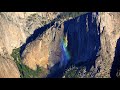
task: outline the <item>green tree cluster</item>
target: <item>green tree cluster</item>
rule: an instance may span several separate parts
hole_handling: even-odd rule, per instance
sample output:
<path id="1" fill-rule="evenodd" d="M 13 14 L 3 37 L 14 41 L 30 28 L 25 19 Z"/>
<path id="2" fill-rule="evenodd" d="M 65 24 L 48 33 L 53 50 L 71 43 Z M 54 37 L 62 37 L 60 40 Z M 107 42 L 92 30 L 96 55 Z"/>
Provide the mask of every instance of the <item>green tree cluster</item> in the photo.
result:
<path id="1" fill-rule="evenodd" d="M 40 74 L 42 70 L 40 67 L 37 67 L 37 70 L 33 70 L 31 69 L 27 66 L 23 64 L 20 56 L 20 48 L 15 48 L 17 49 L 13 49 L 13 51 L 11 55 L 14 59 L 15 63 L 16 63 L 20 73 L 20 77 L 23 78 L 39 78 L 40 76 Z"/>

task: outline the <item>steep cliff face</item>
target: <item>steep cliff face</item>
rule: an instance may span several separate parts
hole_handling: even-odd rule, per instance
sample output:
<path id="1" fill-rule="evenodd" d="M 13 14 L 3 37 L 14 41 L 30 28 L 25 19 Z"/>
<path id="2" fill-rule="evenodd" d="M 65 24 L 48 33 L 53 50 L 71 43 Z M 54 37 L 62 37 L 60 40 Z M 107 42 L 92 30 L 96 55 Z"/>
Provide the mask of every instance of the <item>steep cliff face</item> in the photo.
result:
<path id="1" fill-rule="evenodd" d="M 23 31 L 18 27 L 16 25 L 12 24 L 13 23 L 9 21 L 3 16 L 5 15 L 1 15 L 0 19 L 1 23 L 0 21 L 0 28 L 1 26 L 0 31 L 0 42 L 1 40 L 0 45 L 1 43 L 0 48 L 0 53 L 3 53 L 3 51 L 5 48 L 10 55 L 12 53 L 12 49 L 16 48 L 14 47 L 19 47 L 25 40 L 25 36 Z"/>
<path id="2" fill-rule="evenodd" d="M 94 61 L 96 60 L 96 56 L 99 50 L 100 46 L 100 29 L 98 24 L 97 26 L 97 21 L 98 13 L 89 13 L 82 15 L 76 18 L 65 22 L 64 27 L 65 25 L 65 33 L 67 33 L 68 41 L 68 49 L 71 55 L 71 60 L 75 63 L 90 61 Z"/>
<path id="3" fill-rule="evenodd" d="M 18 68 L 13 60 L 13 58 L 7 54 L 3 55 L 5 56 L 1 55 L 3 56 L 0 55 L 0 78 L 20 78 L 20 74 Z"/>
<path id="4" fill-rule="evenodd" d="M 1 46 L 0 50 L 2 53 L 2 48 L 5 47 L 10 55 L 12 53 L 12 49 L 20 47 L 24 42 L 25 44 L 25 42 L 28 36 L 29 37 L 34 31 L 34 30 L 48 23 L 56 17 L 58 13 L 50 12 L 49 13 L 45 12 L 27 12 L 29 13 L 23 12 L 1 12 L 0 14 L 0 18 L 1 24 L 0 22 L 1 30 L 0 28 Z"/>
<path id="5" fill-rule="evenodd" d="M 118 51 L 119 47 L 120 30 L 119 26 L 120 24 L 120 13 L 118 12 L 104 12 L 76 13 L 71 14 L 70 12 L 35 12 L 1 12 L 0 15 L 0 50 L 0 71 L 4 72 L 5 73 L 0 73 L 0 77 L 20 77 L 19 72 L 13 60 L 10 55 L 11 54 L 13 49 L 16 48 L 20 47 L 21 49 L 20 53 L 21 53 L 22 62 L 30 68 L 34 70 L 39 66 L 44 68 L 48 70 L 51 70 L 59 72 L 60 70 L 57 68 L 62 68 L 64 65 L 64 69 L 68 67 L 70 65 L 85 66 L 88 72 L 91 68 L 92 68 L 96 70 L 100 70 L 97 72 L 95 77 L 110 77 L 112 71 L 114 66 L 116 66 L 112 64 L 116 61 L 116 57 L 115 59 L 116 56 L 119 62 L 118 56 L 119 57 Z"/>
<path id="6" fill-rule="evenodd" d="M 120 36 L 119 26 L 120 24 L 119 20 L 120 18 L 120 14 L 116 12 L 103 12 L 95 13 L 97 12 L 94 12 L 90 13 L 84 14 L 75 18 L 64 22 L 63 25 L 64 28 L 61 28 L 62 34 L 58 34 L 58 35 L 53 32 L 51 28 L 45 31 L 50 33 L 44 33 L 42 37 L 39 37 L 40 40 L 37 39 L 28 45 L 26 50 L 24 51 L 23 58 L 24 63 L 30 67 L 35 69 L 35 68 L 38 62 L 39 64 L 37 65 L 46 67 L 47 69 L 47 65 L 51 67 L 55 65 L 60 62 L 64 63 L 66 62 L 64 58 L 65 58 L 65 54 L 69 52 L 69 57 L 70 55 L 69 62 L 72 62 L 72 64 L 87 66 L 86 67 L 87 71 L 89 71 L 92 67 L 93 66 L 96 71 L 99 70 L 99 73 L 96 74 L 96 77 L 110 77 L 110 73 L 112 65 L 113 60 L 114 62 L 114 57 L 115 53 L 116 43 Z M 67 38 L 67 44 L 66 51 L 63 52 L 62 48 L 60 48 L 61 41 L 58 39 L 55 41 L 52 40 L 58 37 L 64 37 L 65 34 Z M 41 56 L 45 58 L 43 59 L 39 59 Z M 53 39 L 50 38 L 54 36 L 51 34 L 53 34 L 55 35 Z M 53 28 L 58 32 L 57 28 Z M 42 62 L 39 62 L 41 61 L 45 62 L 44 64 L 44 66 Z M 52 66 L 50 62 L 54 62 Z M 49 38 L 49 42 L 48 40 L 45 40 Z M 35 51 L 34 48 L 34 47 L 36 47 Z M 37 43 L 38 41 L 38 44 L 34 44 Z M 34 62 L 38 61 L 37 63 Z M 40 45 L 39 46 L 39 47 L 36 46 Z M 36 49 L 40 48 L 39 49 L 39 50 Z M 26 52 L 29 51 L 29 53 Z M 34 60 L 32 59 L 33 57 L 34 59 Z M 48 43 L 47 45 L 45 44 Z M 44 47 L 41 46 L 43 45 Z M 50 52 L 51 49 L 51 54 Z M 36 53 L 35 55 L 33 54 Z M 51 45 L 50 43 L 51 41 Z M 37 60 L 36 58 L 37 56 Z"/>
<path id="7" fill-rule="evenodd" d="M 114 73 L 113 75 L 115 76 L 115 72 L 117 72 L 117 70 L 115 69 L 119 68 L 119 64 L 115 64 L 115 63 L 119 63 L 119 53 L 117 53 L 120 47 L 119 45 L 120 31 L 119 27 L 120 23 L 120 13 L 116 12 L 100 12 L 98 13 L 89 13 L 85 15 L 78 17 L 74 20 L 71 20 L 70 23 L 68 23 L 66 30 L 68 34 L 68 47 L 71 53 L 71 58 L 75 64 L 76 63 L 82 62 L 81 66 L 82 65 L 87 67 L 85 68 L 89 71 L 92 67 L 93 70 L 92 66 L 94 66 L 94 70 L 99 70 L 95 77 L 102 78 L 109 78 L 111 74 L 111 72 Z M 76 20 L 78 20 L 78 24 L 77 22 Z M 117 42 L 117 46 L 116 44 Z M 116 59 L 117 57 L 117 61 Z M 67 25 L 67 22 L 66 23 Z M 116 55 L 118 56 L 115 56 Z"/>
<path id="8" fill-rule="evenodd" d="M 41 67 L 43 67 L 47 69 L 50 67 L 54 66 L 54 65 L 60 61 L 61 51 L 60 46 L 60 42 L 61 38 L 63 35 L 63 29 L 62 25 L 60 28 L 55 28 L 54 24 L 53 26 L 48 29 L 45 31 L 40 35 L 38 36 L 40 37 L 35 38 L 37 39 L 33 41 L 27 45 L 22 55 L 23 63 L 28 66 L 34 70 L 37 68 L 37 65 Z"/>
<path id="9" fill-rule="evenodd" d="M 101 39 L 101 46 L 100 57 L 95 61 L 97 61 L 96 64 L 98 66 L 100 66 L 101 70 L 100 69 L 100 73 L 97 74 L 99 78 L 100 77 L 110 77 L 110 73 L 112 68 L 112 65 L 114 60 L 115 54 L 116 44 L 118 40 L 120 37 L 120 27 L 119 29 L 120 21 L 120 13 L 118 12 L 104 12 L 106 13 L 101 12 L 100 14 L 99 12 L 98 21 L 100 24 L 100 28 L 101 36 L 100 41 Z"/>
<path id="10" fill-rule="evenodd" d="M 34 32 L 34 30 L 48 23 L 56 17 L 59 13 L 60 12 L 56 13 L 52 12 L 47 13 L 49 12 L 1 12 L 0 15 L 0 51 L 1 59 L 0 57 L 1 64 L 0 62 L 1 69 L 0 67 L 1 74 L 0 72 L 0 77 L 14 77 L 12 78 L 16 77 L 20 77 L 19 71 L 15 65 L 14 61 L 13 60 L 10 55 L 11 55 L 13 49 L 16 48 L 20 47 L 21 46 L 25 43 L 27 38 Z M 7 58 L 1 58 L 4 57 L 4 56 L 6 55 L 6 57 Z M 8 54 L 7 56 L 6 53 Z M 8 58 L 10 59 L 7 59 Z"/>
<path id="11" fill-rule="evenodd" d="M 66 17 L 67 18 L 63 17 L 68 14 L 67 13 L 65 14 L 62 12 L 0 12 L 0 28 L 1 26 L 0 30 L 0 34 L 1 42 L 0 50 L 1 54 L 2 52 L 3 45 L 7 50 L 10 55 L 12 53 L 12 49 L 20 47 L 20 46 L 26 42 L 26 39 L 32 35 L 36 29 L 37 29 L 44 26 L 45 25 L 56 20 L 57 22 L 61 21 L 59 22 L 64 22 L 66 20 L 70 18 L 70 16 Z M 84 13 L 81 12 L 74 16 L 76 16 Z"/>

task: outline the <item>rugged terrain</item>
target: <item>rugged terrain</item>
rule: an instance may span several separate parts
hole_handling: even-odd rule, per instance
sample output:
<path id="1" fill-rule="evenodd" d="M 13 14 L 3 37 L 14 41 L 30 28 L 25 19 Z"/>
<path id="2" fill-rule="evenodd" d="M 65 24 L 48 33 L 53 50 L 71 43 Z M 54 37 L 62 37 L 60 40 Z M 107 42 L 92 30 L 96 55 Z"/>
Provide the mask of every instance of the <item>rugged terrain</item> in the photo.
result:
<path id="1" fill-rule="evenodd" d="M 119 69 L 119 51 L 120 45 L 119 47 L 120 29 L 119 27 L 120 23 L 120 13 L 118 12 L 61 12 L 1 12 L 0 15 L 0 52 L 0 78 L 21 78 L 21 72 L 24 79 L 24 75 L 31 77 L 36 77 L 39 76 L 40 78 L 45 77 L 67 77 L 69 71 L 73 71 L 72 74 L 75 78 L 74 73 L 78 78 L 85 77 L 106 78 L 115 77 L 117 72 Z M 88 74 L 84 75 L 80 74 L 83 73 L 80 69 L 78 68 L 85 67 L 85 72 L 92 72 L 92 75 L 89 76 Z M 41 71 L 42 75 L 37 75 L 40 73 L 34 72 L 39 67 L 44 70 Z M 35 76 L 30 73 L 27 75 L 29 69 L 32 73 L 36 73 Z M 16 52 L 13 52 L 13 49 L 16 49 Z M 75 66 L 72 70 L 71 66 Z M 17 50 L 18 47 L 21 50 Z M 76 73 L 80 73 L 78 75 Z"/>

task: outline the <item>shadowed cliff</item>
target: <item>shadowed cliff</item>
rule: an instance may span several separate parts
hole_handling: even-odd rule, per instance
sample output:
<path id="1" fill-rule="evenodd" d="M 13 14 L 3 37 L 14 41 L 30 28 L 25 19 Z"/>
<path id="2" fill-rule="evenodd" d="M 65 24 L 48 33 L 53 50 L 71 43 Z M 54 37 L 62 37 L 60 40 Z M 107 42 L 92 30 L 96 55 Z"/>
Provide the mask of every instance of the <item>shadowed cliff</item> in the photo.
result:
<path id="1" fill-rule="evenodd" d="M 70 20 L 64 23 L 65 29 L 65 33 L 67 33 L 68 41 L 68 49 L 71 55 L 71 59 L 75 65 L 76 64 L 83 62 L 87 62 L 88 63 L 87 66 L 90 70 L 91 65 L 94 64 L 97 57 L 97 53 L 99 52 L 100 46 L 100 29 L 99 25 L 97 25 L 96 17 L 94 18 L 92 14 L 93 13 L 88 13 L 84 15 L 82 15 L 72 20 Z"/>
<path id="2" fill-rule="evenodd" d="M 101 26 L 97 25 L 96 17 L 93 17 L 92 13 L 88 13 L 86 14 L 85 14 L 75 18 L 76 19 L 67 20 L 69 21 L 64 22 L 64 34 L 68 35 L 67 36 L 68 44 L 67 48 L 70 53 L 71 59 L 69 61 L 67 66 L 65 67 L 67 68 L 72 64 L 74 64 L 80 66 L 86 66 L 88 72 L 90 70 L 93 65 L 95 68 L 95 61 L 98 55 L 98 54 L 100 47 L 100 27 Z M 56 77 L 54 78 L 62 76 L 61 74 L 65 71 L 65 68 L 61 68 L 56 71 L 56 74 L 55 72 L 50 74 L 50 75 L 47 76 L 49 77 L 53 77 L 51 78 Z M 56 68 L 56 65 L 55 65 L 51 68 Z"/>
<path id="3" fill-rule="evenodd" d="M 113 61 L 110 74 L 111 78 L 117 78 L 117 75 L 116 75 L 118 71 L 120 68 L 120 37 L 117 42 L 115 52 L 114 61 Z"/>

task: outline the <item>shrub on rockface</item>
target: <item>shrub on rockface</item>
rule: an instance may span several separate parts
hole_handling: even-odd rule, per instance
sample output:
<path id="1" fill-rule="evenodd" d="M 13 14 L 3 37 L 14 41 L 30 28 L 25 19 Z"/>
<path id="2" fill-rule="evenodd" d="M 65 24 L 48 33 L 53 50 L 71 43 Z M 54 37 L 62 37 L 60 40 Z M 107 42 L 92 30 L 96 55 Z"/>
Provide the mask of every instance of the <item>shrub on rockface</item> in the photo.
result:
<path id="1" fill-rule="evenodd" d="M 20 55 L 20 48 L 15 48 L 17 49 L 13 49 L 13 51 L 11 55 L 14 59 L 15 63 L 16 63 L 21 75 L 20 74 L 21 78 L 39 78 L 40 76 L 40 72 L 41 74 L 42 70 L 40 67 L 37 67 L 37 71 L 36 69 L 35 71 L 31 69 L 22 63 Z"/>

